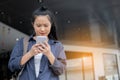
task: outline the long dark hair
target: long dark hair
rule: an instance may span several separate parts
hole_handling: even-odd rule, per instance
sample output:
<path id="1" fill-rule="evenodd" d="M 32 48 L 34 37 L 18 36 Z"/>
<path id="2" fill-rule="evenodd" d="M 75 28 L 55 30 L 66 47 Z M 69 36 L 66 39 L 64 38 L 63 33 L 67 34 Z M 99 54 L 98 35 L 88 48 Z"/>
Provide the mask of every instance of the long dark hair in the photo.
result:
<path id="1" fill-rule="evenodd" d="M 48 15 L 50 19 L 49 19 L 51 23 L 51 30 L 48 36 L 49 39 L 58 40 L 56 30 L 56 26 L 55 17 L 53 13 L 44 6 L 43 6 L 39 8 L 34 11 L 32 15 L 32 23 L 34 23 L 36 16 L 43 15 Z"/>

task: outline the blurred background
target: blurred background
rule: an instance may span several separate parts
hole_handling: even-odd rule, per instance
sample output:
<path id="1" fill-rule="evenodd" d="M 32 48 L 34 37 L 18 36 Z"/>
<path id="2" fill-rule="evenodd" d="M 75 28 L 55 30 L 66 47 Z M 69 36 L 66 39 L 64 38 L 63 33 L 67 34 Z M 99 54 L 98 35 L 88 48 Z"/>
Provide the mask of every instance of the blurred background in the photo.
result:
<path id="1" fill-rule="evenodd" d="M 59 40 L 63 43 L 67 57 L 67 68 L 64 74 L 60 76 L 60 80 L 120 80 L 120 62 L 119 64 L 120 58 L 120 0 L 0 0 L 0 65 L 1 63 L 0 69 L 0 73 L 2 73 L 0 76 L 0 80 L 10 80 L 12 74 L 7 67 L 7 65 L 10 55 L 11 51 L 17 40 L 21 38 L 26 36 L 30 36 L 33 32 L 31 22 L 31 16 L 33 11 L 37 8 L 44 5 L 45 6 L 51 10 L 55 15 L 56 16 L 57 30 Z"/>

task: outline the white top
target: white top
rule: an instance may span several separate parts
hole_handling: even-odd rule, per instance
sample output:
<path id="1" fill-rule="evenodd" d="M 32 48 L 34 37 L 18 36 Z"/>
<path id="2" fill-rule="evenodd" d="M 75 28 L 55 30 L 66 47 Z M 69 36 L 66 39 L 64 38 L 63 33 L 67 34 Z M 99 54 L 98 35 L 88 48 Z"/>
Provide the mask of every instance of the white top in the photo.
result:
<path id="1" fill-rule="evenodd" d="M 42 56 L 44 54 L 40 53 L 34 56 L 35 68 L 36 77 L 38 77 L 40 69 L 40 65 Z"/>

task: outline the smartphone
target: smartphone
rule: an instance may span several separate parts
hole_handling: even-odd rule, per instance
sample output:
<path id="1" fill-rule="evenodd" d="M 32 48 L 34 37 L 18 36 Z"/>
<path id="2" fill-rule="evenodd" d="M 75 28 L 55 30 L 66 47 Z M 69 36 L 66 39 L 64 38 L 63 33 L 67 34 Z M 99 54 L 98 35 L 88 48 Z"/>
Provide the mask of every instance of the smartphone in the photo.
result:
<path id="1" fill-rule="evenodd" d="M 42 42 L 47 41 L 47 37 L 45 36 L 37 36 L 36 39 L 36 43 L 44 43 Z"/>

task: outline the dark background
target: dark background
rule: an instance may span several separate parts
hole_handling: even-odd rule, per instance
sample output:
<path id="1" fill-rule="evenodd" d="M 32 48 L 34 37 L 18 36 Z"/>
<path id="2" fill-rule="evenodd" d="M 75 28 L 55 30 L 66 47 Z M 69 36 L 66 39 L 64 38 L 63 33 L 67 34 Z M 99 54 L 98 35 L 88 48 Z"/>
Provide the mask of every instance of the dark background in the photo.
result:
<path id="1" fill-rule="evenodd" d="M 120 42 L 120 21 L 120 1 L 118 0 L 0 0 L 0 21 L 24 33 L 29 35 L 32 34 L 31 16 L 33 11 L 42 5 L 43 5 L 49 8 L 54 13 L 56 17 L 56 21 L 58 24 L 58 35 L 59 39 L 63 40 L 67 40 L 72 41 L 76 43 L 76 44 L 82 41 L 85 41 L 91 43 L 92 39 L 91 36 L 91 32 L 90 30 L 91 24 L 97 23 L 100 27 L 101 41 L 102 43 L 113 44 L 114 44 L 114 40 L 113 29 L 115 29 L 117 34 L 117 40 L 119 44 Z M 93 20 L 92 21 L 92 22 L 89 21 Z M 69 41 L 65 41 L 67 42 Z"/>

